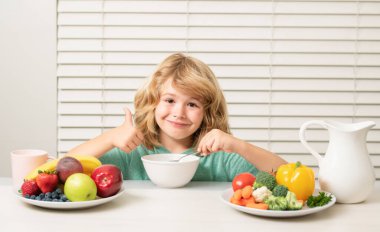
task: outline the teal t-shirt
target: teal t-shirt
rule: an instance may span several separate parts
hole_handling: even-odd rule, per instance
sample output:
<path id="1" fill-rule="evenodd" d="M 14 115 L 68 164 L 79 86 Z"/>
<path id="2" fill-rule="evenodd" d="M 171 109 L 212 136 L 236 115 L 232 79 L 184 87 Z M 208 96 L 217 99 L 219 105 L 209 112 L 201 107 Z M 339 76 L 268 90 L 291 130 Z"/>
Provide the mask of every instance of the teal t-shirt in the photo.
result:
<path id="1" fill-rule="evenodd" d="M 228 153 L 221 151 L 210 154 L 210 155 L 200 158 L 200 163 L 194 176 L 192 181 L 232 181 L 235 176 L 236 175 L 243 172 L 249 172 L 256 176 L 258 169 L 239 155 L 235 153 Z M 157 154 L 172 153 L 164 147 L 154 147 L 151 151 L 141 144 L 140 146 L 128 154 L 118 148 L 114 148 L 98 159 L 104 164 L 113 164 L 119 167 L 123 174 L 124 180 L 150 180 L 144 168 L 141 158 L 143 156 L 153 154 Z M 183 152 L 183 154 L 188 154 L 194 152 L 191 148 Z"/>

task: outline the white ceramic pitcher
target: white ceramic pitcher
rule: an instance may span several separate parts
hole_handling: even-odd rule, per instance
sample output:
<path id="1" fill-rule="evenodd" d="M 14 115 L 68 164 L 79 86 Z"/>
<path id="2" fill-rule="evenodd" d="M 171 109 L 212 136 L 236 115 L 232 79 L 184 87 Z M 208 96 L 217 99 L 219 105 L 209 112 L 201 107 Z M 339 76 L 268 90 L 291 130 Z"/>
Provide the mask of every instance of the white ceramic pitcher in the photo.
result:
<path id="1" fill-rule="evenodd" d="M 369 156 L 366 144 L 366 139 L 368 131 L 376 124 L 371 121 L 349 124 L 331 121 L 312 120 L 305 123 L 301 126 L 299 133 L 300 141 L 318 161 L 319 167 L 319 171 L 318 178 L 321 190 L 333 193 L 337 197 L 337 202 L 344 203 L 356 203 L 364 201 L 370 194 L 373 189 L 375 181 L 375 172 Z M 318 125 L 328 130 L 329 134 L 329 143 L 324 157 L 309 146 L 305 138 L 305 131 L 311 125 Z"/>

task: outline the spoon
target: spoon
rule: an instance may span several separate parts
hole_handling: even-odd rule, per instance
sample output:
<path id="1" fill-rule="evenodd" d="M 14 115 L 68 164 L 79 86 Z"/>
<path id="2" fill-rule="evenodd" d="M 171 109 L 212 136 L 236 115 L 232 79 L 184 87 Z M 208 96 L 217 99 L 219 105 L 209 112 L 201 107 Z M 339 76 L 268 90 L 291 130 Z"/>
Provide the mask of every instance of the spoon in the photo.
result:
<path id="1" fill-rule="evenodd" d="M 192 155 L 199 156 L 200 156 L 199 153 L 200 152 L 193 152 L 195 153 L 187 154 L 184 155 L 178 159 L 172 159 L 168 161 L 170 162 L 178 162 L 185 157 Z"/>

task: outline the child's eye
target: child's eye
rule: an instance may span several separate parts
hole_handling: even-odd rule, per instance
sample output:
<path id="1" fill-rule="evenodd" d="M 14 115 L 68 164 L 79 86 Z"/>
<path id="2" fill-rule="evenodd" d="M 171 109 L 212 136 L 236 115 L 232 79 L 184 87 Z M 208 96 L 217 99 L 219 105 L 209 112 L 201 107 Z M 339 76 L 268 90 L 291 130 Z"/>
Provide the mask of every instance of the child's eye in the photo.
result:
<path id="1" fill-rule="evenodd" d="M 170 103 L 174 103 L 174 100 L 170 98 L 168 98 L 164 100 L 165 102 Z"/>
<path id="2" fill-rule="evenodd" d="M 190 103 L 187 104 L 191 107 L 197 107 L 199 106 L 195 103 L 190 102 Z"/>

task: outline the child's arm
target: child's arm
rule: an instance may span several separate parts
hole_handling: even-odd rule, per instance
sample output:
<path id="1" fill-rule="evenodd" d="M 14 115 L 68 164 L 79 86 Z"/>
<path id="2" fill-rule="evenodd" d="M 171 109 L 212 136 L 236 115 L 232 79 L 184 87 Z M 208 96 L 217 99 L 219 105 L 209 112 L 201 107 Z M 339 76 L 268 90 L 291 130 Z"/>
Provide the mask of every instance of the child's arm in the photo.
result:
<path id="1" fill-rule="evenodd" d="M 261 148 L 239 139 L 218 129 L 213 129 L 203 137 L 198 147 L 198 151 L 204 154 L 207 154 L 221 150 L 228 152 L 233 152 L 239 154 L 256 167 L 261 170 L 269 172 L 277 170 L 278 167 L 283 164 L 286 164 L 287 162 L 277 155 L 271 152 Z"/>
<path id="2" fill-rule="evenodd" d="M 125 119 L 124 123 L 120 126 L 112 129 L 102 134 L 97 137 L 86 142 L 70 150 L 67 154 L 73 154 L 88 155 L 92 156 L 99 157 L 106 153 L 108 151 L 115 147 L 119 148 L 127 153 L 129 153 L 142 143 L 142 139 L 143 137 L 141 132 L 134 128 L 133 123 L 131 112 L 126 107 L 125 112 Z"/>

